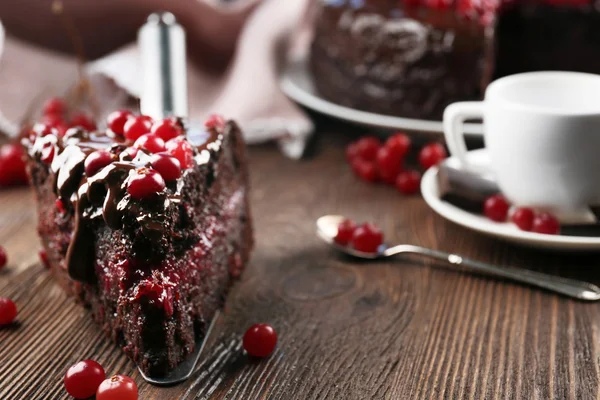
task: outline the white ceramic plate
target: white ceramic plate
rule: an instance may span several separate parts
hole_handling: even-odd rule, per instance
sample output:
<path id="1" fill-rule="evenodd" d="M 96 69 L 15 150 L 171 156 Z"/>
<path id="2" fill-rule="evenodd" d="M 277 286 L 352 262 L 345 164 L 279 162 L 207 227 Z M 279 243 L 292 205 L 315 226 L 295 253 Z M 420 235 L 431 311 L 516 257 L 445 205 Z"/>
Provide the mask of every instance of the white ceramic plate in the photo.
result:
<path id="1" fill-rule="evenodd" d="M 430 168 L 423 176 L 421 184 L 421 192 L 426 203 L 437 213 L 448 220 L 469 229 L 525 246 L 559 250 L 579 251 L 600 250 L 600 237 L 582 237 L 554 235 L 547 235 L 521 231 L 514 225 L 510 223 L 497 223 L 490 220 L 481 215 L 472 214 L 440 199 L 440 193 L 437 178 L 438 168 Z M 488 155 L 485 149 L 468 152 L 468 160 L 474 164 L 485 166 L 489 162 Z M 448 162 L 457 162 L 456 159 L 451 158 Z"/>
<path id="2" fill-rule="evenodd" d="M 356 124 L 395 130 L 403 130 L 421 132 L 428 132 L 443 135 L 442 121 L 412 119 L 367 112 L 342 106 L 324 99 L 316 92 L 306 60 L 300 60 L 288 64 L 281 78 L 281 87 L 286 95 L 298 103 L 308 108 L 335 118 Z M 482 125 L 475 123 L 466 123 L 463 129 L 466 135 L 477 136 L 482 136 Z"/>

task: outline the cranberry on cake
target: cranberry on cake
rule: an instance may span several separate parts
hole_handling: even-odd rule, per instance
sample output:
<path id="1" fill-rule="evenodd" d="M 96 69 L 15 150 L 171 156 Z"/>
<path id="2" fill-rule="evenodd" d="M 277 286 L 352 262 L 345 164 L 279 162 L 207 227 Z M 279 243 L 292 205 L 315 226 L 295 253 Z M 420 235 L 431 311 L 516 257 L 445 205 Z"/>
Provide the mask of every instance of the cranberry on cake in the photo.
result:
<path id="1" fill-rule="evenodd" d="M 91 308 L 95 319 L 109 336 L 147 373 L 157 375 L 169 371 L 194 350 L 196 339 L 202 337 L 217 310 L 222 307 L 230 287 L 247 263 L 253 243 L 248 196 L 248 182 L 245 146 L 238 125 L 213 116 L 202 129 L 191 128 L 181 119 L 153 120 L 145 116 L 132 116 L 125 112 L 114 112 L 109 118 L 107 131 L 91 131 L 78 127 L 68 129 L 64 134 L 49 126 L 37 124 L 24 142 L 29 152 L 28 168 L 37 199 L 39 220 L 38 228 L 52 271 L 65 290 Z"/>
<path id="2" fill-rule="evenodd" d="M 561 70 L 600 73 L 600 14 L 593 0 L 493 0 L 489 1 L 459 0 L 321 0 L 322 4 L 317 17 L 310 66 L 316 87 L 320 94 L 333 102 L 354 108 L 385 114 L 417 118 L 441 118 L 444 108 L 452 102 L 481 98 L 486 86 L 492 79 L 516 73 L 543 70 Z"/>

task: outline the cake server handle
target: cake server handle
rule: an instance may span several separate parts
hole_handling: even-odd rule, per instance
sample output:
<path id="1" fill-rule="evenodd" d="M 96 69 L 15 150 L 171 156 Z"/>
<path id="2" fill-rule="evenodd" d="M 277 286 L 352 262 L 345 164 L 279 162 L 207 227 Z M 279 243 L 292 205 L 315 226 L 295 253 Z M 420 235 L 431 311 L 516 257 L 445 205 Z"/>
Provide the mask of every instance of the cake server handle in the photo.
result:
<path id="1" fill-rule="evenodd" d="M 142 78 L 142 86 L 140 96 L 140 109 L 142 114 L 150 116 L 155 119 L 161 119 L 172 116 L 188 118 L 188 109 L 185 32 L 172 13 L 168 12 L 152 13 L 138 32 L 138 46 L 140 55 Z"/>

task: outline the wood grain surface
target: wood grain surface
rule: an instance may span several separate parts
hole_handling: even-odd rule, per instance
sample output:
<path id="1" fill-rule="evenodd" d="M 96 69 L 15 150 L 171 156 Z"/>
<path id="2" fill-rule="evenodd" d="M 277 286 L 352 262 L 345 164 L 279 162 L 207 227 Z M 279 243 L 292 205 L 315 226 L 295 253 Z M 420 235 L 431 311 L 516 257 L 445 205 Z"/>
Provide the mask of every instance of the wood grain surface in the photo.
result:
<path id="1" fill-rule="evenodd" d="M 435 215 L 419 197 L 402 197 L 391 187 L 367 185 L 354 178 L 344 161 L 343 147 L 348 139 L 345 125 L 321 125 L 312 158 L 298 163 L 284 158 L 274 146 L 251 147 L 252 203 L 255 218 L 257 245 L 250 265 L 232 291 L 200 366 L 189 382 L 170 388 L 157 388 L 145 383 L 132 364 L 95 326 L 88 312 L 66 297 L 39 262 L 33 200 L 27 188 L 0 192 L 0 243 L 9 251 L 9 266 L 0 272 L 0 295 L 14 299 L 19 307 L 18 325 L 0 330 L 0 400 L 68 399 L 61 381 L 66 368 L 78 360 L 92 358 L 102 363 L 108 374 L 130 374 L 139 384 L 140 399 L 585 399 L 599 399 L 599 375 L 600 303 L 585 304 L 523 286 L 466 275 L 413 260 L 359 263 L 339 256 L 320 242 L 314 233 L 315 218 L 333 212 L 379 223 L 390 242 L 412 243 L 455 252 L 486 261 L 537 269 L 599 283 L 598 255 L 550 253 L 516 247 L 455 226 Z M 276 328 L 280 336 L 277 351 L 265 360 L 251 360 L 242 351 L 240 338 L 248 325 L 266 321 Z"/>

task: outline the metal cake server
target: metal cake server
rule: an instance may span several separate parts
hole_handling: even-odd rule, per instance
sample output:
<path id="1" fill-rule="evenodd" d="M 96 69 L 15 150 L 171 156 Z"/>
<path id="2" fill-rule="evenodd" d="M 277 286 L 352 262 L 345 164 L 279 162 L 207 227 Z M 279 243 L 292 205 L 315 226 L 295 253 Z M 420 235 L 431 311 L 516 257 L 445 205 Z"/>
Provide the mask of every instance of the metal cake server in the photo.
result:
<path id="1" fill-rule="evenodd" d="M 149 115 L 156 119 L 160 119 L 172 116 L 183 117 L 188 117 L 185 41 L 185 33 L 182 27 L 178 24 L 174 15 L 168 12 L 150 14 L 147 21 L 140 29 L 138 35 L 138 45 L 140 50 L 143 79 L 143 85 L 140 103 L 141 114 Z M 189 355 L 187 359 L 166 375 L 156 376 L 148 375 L 138 368 L 141 375 L 147 382 L 155 385 L 168 386 L 187 380 L 193 373 L 207 341 L 221 312 L 217 311 L 202 339 L 196 341 L 194 352 Z"/>
<path id="2" fill-rule="evenodd" d="M 167 374 L 159 376 L 153 376 L 145 374 L 139 367 L 138 369 L 141 375 L 148 383 L 161 386 L 170 386 L 187 380 L 193 373 L 199 360 L 208 339 L 213 329 L 220 314 L 217 310 L 202 340 L 197 340 L 195 344 L 195 350 L 188 356 L 186 360 L 181 363 Z"/>
<path id="3" fill-rule="evenodd" d="M 335 243 L 334 239 L 337 234 L 338 226 L 345 218 L 341 215 L 327 215 L 317 219 L 317 233 L 323 240 L 338 250 L 354 257 L 372 260 L 390 257 L 402 254 L 417 255 L 444 262 L 470 272 L 526 284 L 581 300 L 592 301 L 600 300 L 600 288 L 590 283 L 569 279 L 529 270 L 510 267 L 502 267 L 466 258 L 459 255 L 407 244 L 403 244 L 391 247 L 383 246 L 375 253 L 367 253 L 355 250 L 350 247 L 341 246 Z"/>

